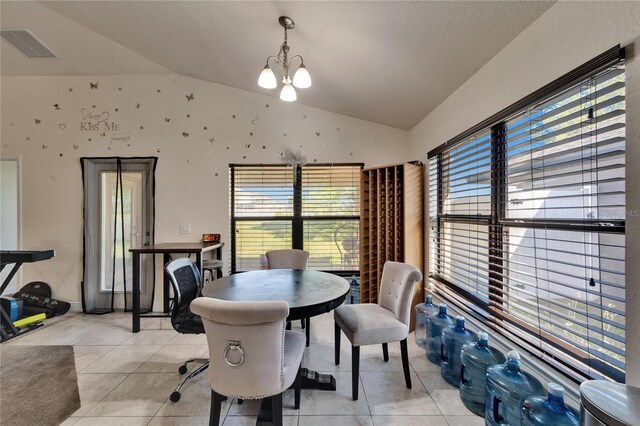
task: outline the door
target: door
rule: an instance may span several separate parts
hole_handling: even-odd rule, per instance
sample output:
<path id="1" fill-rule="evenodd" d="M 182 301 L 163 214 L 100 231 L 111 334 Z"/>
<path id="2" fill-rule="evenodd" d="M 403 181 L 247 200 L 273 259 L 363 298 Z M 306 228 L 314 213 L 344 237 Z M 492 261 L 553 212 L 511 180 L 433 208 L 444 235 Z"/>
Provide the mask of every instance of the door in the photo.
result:
<path id="1" fill-rule="evenodd" d="M 132 261 L 130 248 L 154 244 L 154 186 L 155 158 L 82 158 L 85 197 L 84 204 L 84 262 L 83 307 L 86 313 L 103 313 L 122 308 L 126 310 L 131 309 Z M 141 311 L 146 312 L 152 309 L 153 293 L 155 277 L 153 257 L 149 256 L 141 258 Z"/>
<path id="2" fill-rule="evenodd" d="M 19 159 L 2 159 L 0 162 L 0 250 L 15 250 L 19 249 L 19 220 L 20 216 L 19 207 L 19 198 L 20 194 L 19 189 Z M 13 278 L 7 288 L 5 289 L 5 293 L 12 293 L 17 290 L 16 283 L 19 282 L 19 271 Z M 3 283 L 5 278 L 10 272 L 12 268 L 7 266 L 0 274 L 0 283 Z"/>
<path id="3" fill-rule="evenodd" d="M 143 228 L 142 206 L 143 200 L 142 194 L 143 172 L 121 172 L 122 184 L 122 194 L 120 194 L 118 176 L 118 172 L 106 171 L 101 173 L 101 257 L 100 261 L 101 291 L 111 292 L 113 284 L 116 292 L 124 292 L 125 283 L 132 283 L 132 257 L 129 251 L 130 247 L 139 247 L 145 243 L 142 238 Z M 122 206 L 118 205 L 122 201 Z"/>

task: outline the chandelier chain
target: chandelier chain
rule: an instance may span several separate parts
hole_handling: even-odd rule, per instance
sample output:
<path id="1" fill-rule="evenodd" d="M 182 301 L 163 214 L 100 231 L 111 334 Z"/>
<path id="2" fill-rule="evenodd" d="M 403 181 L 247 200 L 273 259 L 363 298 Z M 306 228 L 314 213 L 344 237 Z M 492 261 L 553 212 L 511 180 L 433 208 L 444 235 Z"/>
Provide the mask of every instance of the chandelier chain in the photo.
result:
<path id="1" fill-rule="evenodd" d="M 279 64 L 284 70 L 287 75 L 288 71 L 289 64 L 287 64 L 289 47 L 287 43 L 288 38 L 287 29 L 288 28 L 284 28 L 284 41 L 280 48 L 279 52 L 276 59 Z"/>

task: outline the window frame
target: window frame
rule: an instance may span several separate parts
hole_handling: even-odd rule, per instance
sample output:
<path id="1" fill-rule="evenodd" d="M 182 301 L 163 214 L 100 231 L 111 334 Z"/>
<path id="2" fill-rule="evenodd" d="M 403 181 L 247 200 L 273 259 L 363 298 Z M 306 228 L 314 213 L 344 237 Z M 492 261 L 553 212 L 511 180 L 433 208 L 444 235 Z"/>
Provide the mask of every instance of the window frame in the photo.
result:
<path id="1" fill-rule="evenodd" d="M 540 354 L 541 359 L 552 358 L 550 364 L 578 383 L 586 374 L 571 363 L 573 359 L 608 377 L 624 383 L 626 375 L 596 358 L 586 359 L 580 356 L 580 349 L 540 328 L 531 325 L 500 308 L 504 304 L 501 300 L 506 267 L 503 266 L 505 241 L 508 237 L 510 228 L 525 228 L 590 232 L 600 234 L 625 234 L 625 219 L 547 219 L 539 218 L 523 219 L 507 218 L 507 200 L 508 196 L 507 165 L 508 140 L 507 121 L 516 115 L 562 92 L 568 88 L 615 65 L 624 61 L 624 49 L 618 45 L 546 86 L 501 111 L 429 152 L 428 164 L 435 160 L 435 173 L 430 172 L 430 186 L 434 175 L 437 183 L 435 191 L 435 202 L 436 212 L 429 212 L 432 247 L 429 252 L 429 265 L 436 270 L 430 271 L 429 279 L 436 283 L 441 295 L 454 303 L 463 310 L 512 341 L 529 345 L 533 354 Z M 448 154 L 455 146 L 469 141 L 471 137 L 487 129 L 491 131 L 490 161 L 491 165 L 491 213 L 487 215 L 445 214 L 445 207 L 443 154 Z M 448 252 L 443 247 L 442 235 L 446 223 L 482 224 L 488 226 L 489 249 L 487 286 L 489 298 L 485 301 L 440 275 L 445 269 L 442 263 L 443 253 Z M 568 355 L 570 359 L 564 359 L 527 340 L 526 335 L 533 335 L 539 340 Z"/>
<path id="2" fill-rule="evenodd" d="M 356 221 L 359 230 L 360 215 L 315 215 L 311 216 L 303 214 L 303 170 L 309 168 L 332 167 L 351 167 L 363 169 L 365 163 L 317 163 L 302 165 L 272 164 L 229 164 L 230 182 L 229 190 L 230 194 L 230 266 L 231 274 L 245 271 L 237 269 L 236 264 L 237 237 L 235 231 L 238 222 L 249 221 L 289 221 L 291 225 L 292 249 L 304 249 L 304 228 L 305 222 L 328 220 L 349 220 Z M 247 167 L 281 167 L 291 167 L 294 174 L 293 185 L 293 214 L 286 216 L 235 216 L 235 170 Z M 343 277 L 359 276 L 360 272 L 358 259 L 358 269 L 344 270 L 320 270 Z M 360 195 L 355 199 L 360 203 Z"/>

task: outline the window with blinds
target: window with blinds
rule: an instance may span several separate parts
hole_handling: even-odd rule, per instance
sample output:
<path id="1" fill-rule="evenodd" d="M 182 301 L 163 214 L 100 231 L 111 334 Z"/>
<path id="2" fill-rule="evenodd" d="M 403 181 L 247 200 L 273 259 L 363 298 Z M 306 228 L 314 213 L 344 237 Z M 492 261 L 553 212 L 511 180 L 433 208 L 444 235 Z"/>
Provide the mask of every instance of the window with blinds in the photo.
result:
<path id="1" fill-rule="evenodd" d="M 315 165 L 301 166 L 275 165 L 230 165 L 231 225 L 231 273 L 266 267 L 264 252 L 275 249 L 298 248 L 311 252 L 307 268 L 332 272 L 347 276 L 359 273 L 359 222 L 360 172 L 362 164 Z"/>
<path id="2" fill-rule="evenodd" d="M 280 165 L 276 166 L 261 165 L 253 166 L 231 166 L 230 168 L 231 206 L 231 250 L 232 254 L 231 263 L 231 272 L 259 269 L 263 266 L 264 261 L 262 257 L 266 250 L 292 248 L 292 236 L 294 171 L 293 167 Z"/>
<path id="3" fill-rule="evenodd" d="M 532 351 L 575 377 L 608 378 L 623 382 L 625 369 L 625 76 L 622 62 L 612 60 L 609 64 L 546 96 L 431 154 L 429 159 L 431 244 L 430 249 L 430 277 L 444 292 L 484 317 L 496 329 L 532 346 Z"/>

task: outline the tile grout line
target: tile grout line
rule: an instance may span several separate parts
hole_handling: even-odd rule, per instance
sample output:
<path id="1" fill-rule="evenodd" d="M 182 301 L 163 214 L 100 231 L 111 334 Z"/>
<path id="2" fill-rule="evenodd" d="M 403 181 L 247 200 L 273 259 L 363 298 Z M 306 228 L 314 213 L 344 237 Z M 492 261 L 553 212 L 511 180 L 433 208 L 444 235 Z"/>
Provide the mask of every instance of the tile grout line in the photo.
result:
<path id="1" fill-rule="evenodd" d="M 114 350 L 119 346 L 117 345 L 94 345 L 97 346 L 113 346 L 113 347 L 95 360 L 90 363 L 77 372 L 78 374 L 83 373 L 83 371 L 94 363 L 101 359 L 108 354 Z M 76 346 L 95 346 L 93 345 L 73 345 L 74 351 L 74 357 L 75 355 L 75 350 Z"/>
<path id="2" fill-rule="evenodd" d="M 360 388 L 362 389 L 363 395 L 364 395 L 368 411 L 369 411 L 369 416 L 371 420 L 371 424 L 373 425 L 374 424 L 373 421 L 371 409 L 364 386 L 362 379 L 360 374 L 358 379 L 360 384 Z"/>

